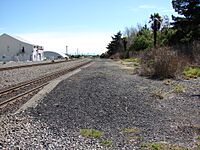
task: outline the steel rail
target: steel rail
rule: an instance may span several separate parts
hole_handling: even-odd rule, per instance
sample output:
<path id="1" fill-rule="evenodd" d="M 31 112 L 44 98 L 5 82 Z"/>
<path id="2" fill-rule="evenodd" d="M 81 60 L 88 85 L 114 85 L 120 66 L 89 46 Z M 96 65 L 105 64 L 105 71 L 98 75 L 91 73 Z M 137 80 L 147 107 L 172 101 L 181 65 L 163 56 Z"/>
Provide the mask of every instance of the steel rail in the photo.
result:
<path id="1" fill-rule="evenodd" d="M 61 61 L 56 61 L 52 62 L 40 63 L 35 64 L 23 65 L 16 66 L 4 67 L 0 67 L 0 71 L 13 70 L 14 69 L 25 68 L 38 66 L 49 65 L 55 64 L 69 62 L 74 61 L 76 60 L 63 60 Z"/>
<path id="2" fill-rule="evenodd" d="M 44 75 L 35 79 L 34 79 L 27 81 L 19 83 L 15 85 L 12 85 L 12 87 L 4 88 L 5 89 L 0 89 L 0 95 L 2 95 L 2 93 L 7 93 L 5 92 L 11 91 L 24 86 L 27 85 L 31 84 L 32 83 L 37 82 L 46 78 L 57 75 L 57 74 L 68 71 L 69 73 L 69 71 L 73 71 L 73 68 L 77 67 L 77 69 L 80 65 L 80 68 L 82 64 L 77 66 L 73 66 L 69 68 L 61 70 L 51 73 Z M 86 65 L 85 63 L 82 65 Z"/>
<path id="3" fill-rule="evenodd" d="M 18 99 L 17 98 L 23 97 L 24 96 L 39 89 L 47 85 L 48 83 L 49 82 L 45 83 L 34 88 L 21 94 L 20 94 L 9 99 L 0 103 L 0 107 L 6 104 L 14 101 Z"/>
<path id="4" fill-rule="evenodd" d="M 27 87 L 29 85 L 35 84 L 39 82 L 41 85 L 38 86 L 34 88 L 24 92 L 25 93 L 18 94 L 9 98 L 10 99 L 4 100 L 1 102 L 0 103 L 0 107 L 18 99 L 19 98 L 32 92 L 35 91 L 40 88 L 45 86 L 46 85 L 52 80 L 61 76 L 65 74 L 75 70 L 92 62 L 93 61 L 88 61 L 83 63 L 83 62 L 65 69 L 51 73 L 48 74 L 41 77 L 35 78 L 37 79 L 31 79 L 33 80 L 23 82 L 8 88 L 6 88 L 0 91 L 0 96 L 5 95 L 9 92 L 17 91 L 18 90 L 22 87 Z"/>

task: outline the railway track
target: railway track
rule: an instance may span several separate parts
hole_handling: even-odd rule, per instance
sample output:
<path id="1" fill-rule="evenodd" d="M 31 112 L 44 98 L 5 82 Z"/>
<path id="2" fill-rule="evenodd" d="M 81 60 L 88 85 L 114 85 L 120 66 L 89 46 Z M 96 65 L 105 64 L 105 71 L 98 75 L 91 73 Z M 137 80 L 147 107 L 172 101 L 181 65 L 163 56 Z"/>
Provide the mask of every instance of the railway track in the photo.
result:
<path id="1" fill-rule="evenodd" d="M 38 91 L 46 85 L 52 80 L 57 78 L 65 74 L 77 69 L 90 63 L 92 62 L 90 61 L 83 61 L 66 69 L 61 70 L 51 73 L 45 75 L 31 80 L 14 85 L 11 87 L 5 88 L 0 90 L 0 108 L 2 108 L 22 98 L 34 93 Z"/>
<path id="2" fill-rule="evenodd" d="M 74 61 L 72 60 L 67 60 L 69 61 L 64 60 L 62 61 L 57 61 L 53 62 L 41 63 L 34 64 L 24 65 L 14 66 L 8 67 L 4 67 L 0 68 L 0 71 L 13 70 L 14 69 L 25 68 L 37 66 L 50 65 L 54 64 L 63 63 L 70 61 Z"/>

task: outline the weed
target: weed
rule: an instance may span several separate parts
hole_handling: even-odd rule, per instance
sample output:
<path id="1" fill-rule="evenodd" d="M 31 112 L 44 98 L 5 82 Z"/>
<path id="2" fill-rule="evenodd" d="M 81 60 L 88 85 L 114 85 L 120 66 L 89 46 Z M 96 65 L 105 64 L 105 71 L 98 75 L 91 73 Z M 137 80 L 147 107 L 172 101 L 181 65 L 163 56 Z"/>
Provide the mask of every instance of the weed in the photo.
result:
<path id="1" fill-rule="evenodd" d="M 98 130 L 92 129 L 80 129 L 80 134 L 84 137 L 96 138 L 100 138 L 103 134 L 104 133 Z"/>
<path id="2" fill-rule="evenodd" d="M 141 147 L 141 149 L 146 150 L 188 150 L 188 149 L 177 145 L 173 145 L 165 143 L 146 143 L 148 144 L 143 144 Z"/>
<path id="3" fill-rule="evenodd" d="M 155 150 L 159 150 L 161 148 L 161 144 L 157 143 L 153 143 L 152 145 L 151 143 L 151 147 Z"/>
<path id="4" fill-rule="evenodd" d="M 141 131 L 137 128 L 125 128 L 121 131 L 125 134 L 135 133 L 139 133 Z"/>
<path id="5" fill-rule="evenodd" d="M 145 149 L 150 150 L 160 150 L 161 146 L 161 144 L 159 143 L 144 143 L 146 144 L 142 144 L 141 148 L 147 150 Z"/>
<path id="6" fill-rule="evenodd" d="M 164 99 L 164 95 L 165 96 L 162 91 L 163 90 L 158 89 L 156 90 L 151 93 L 153 95 L 151 96 L 159 99 Z"/>
<path id="7" fill-rule="evenodd" d="M 181 84 L 177 84 L 173 87 L 173 91 L 176 93 L 181 93 L 185 92 L 185 87 Z"/>
<path id="8" fill-rule="evenodd" d="M 186 67 L 183 72 L 184 76 L 191 78 L 195 78 L 200 77 L 200 67 Z"/>
<path id="9" fill-rule="evenodd" d="M 195 150 L 199 150 L 200 148 L 200 142 L 197 142 L 195 143 L 196 145 L 194 149 Z"/>
<path id="10" fill-rule="evenodd" d="M 113 143 L 113 141 L 111 140 L 103 140 L 105 141 L 101 141 L 100 144 L 104 146 L 111 147 Z"/>
<path id="11" fill-rule="evenodd" d="M 129 62 L 140 63 L 140 59 L 138 58 L 127 58 L 129 59 L 125 59 L 122 61 Z"/>
<path id="12" fill-rule="evenodd" d="M 197 138 L 197 140 L 200 140 L 200 135 L 198 135 Z"/>

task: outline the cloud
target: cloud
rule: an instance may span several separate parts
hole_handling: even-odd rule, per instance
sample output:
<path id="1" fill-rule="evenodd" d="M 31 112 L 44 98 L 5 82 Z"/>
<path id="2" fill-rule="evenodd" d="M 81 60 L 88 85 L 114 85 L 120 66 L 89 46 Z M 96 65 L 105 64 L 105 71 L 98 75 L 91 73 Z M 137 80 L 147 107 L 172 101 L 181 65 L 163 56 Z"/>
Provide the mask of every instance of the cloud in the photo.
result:
<path id="1" fill-rule="evenodd" d="M 142 9 L 154 9 L 158 8 L 154 5 L 141 5 L 137 7 L 129 7 L 129 10 L 137 12 L 141 10 Z"/>
<path id="2" fill-rule="evenodd" d="M 60 32 L 42 32 L 40 33 L 27 33 L 17 34 L 17 36 L 22 37 L 22 38 L 32 42 L 32 43 L 43 46 L 45 51 L 55 51 L 63 53 L 65 52 L 66 46 L 68 46 L 68 52 L 73 54 L 78 50 L 80 54 L 88 54 L 86 53 L 95 54 L 100 54 L 106 51 L 106 47 L 110 40 L 112 33 L 94 32 L 82 32 L 78 33 Z"/>

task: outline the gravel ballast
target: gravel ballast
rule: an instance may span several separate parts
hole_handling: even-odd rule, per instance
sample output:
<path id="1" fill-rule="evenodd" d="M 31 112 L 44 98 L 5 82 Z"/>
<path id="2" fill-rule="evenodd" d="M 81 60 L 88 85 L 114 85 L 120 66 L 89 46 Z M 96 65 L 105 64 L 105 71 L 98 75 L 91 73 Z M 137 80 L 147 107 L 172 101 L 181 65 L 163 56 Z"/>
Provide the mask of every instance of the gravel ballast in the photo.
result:
<path id="1" fill-rule="evenodd" d="M 38 66 L 30 67 L 26 68 L 22 68 L 10 70 L 0 71 L 0 89 L 3 88 L 16 84 L 22 82 L 30 80 L 46 74 L 50 73 L 63 69 L 68 68 L 75 64 L 80 62 L 84 60 L 82 58 L 81 60 L 71 61 L 69 61 L 61 63 L 48 65 Z M 36 62 L 31 63 L 29 62 L 30 63 L 25 63 L 22 65 L 27 65 L 36 64 Z M 16 64 L 10 63 L 8 67 L 15 66 L 16 66 Z"/>
<path id="2" fill-rule="evenodd" d="M 36 108 L 30 108 L 22 113 L 14 115 L 2 116 L 0 124 L 0 148 L 12 149 L 16 148 L 29 149 L 93 149 L 141 149 L 142 144 L 154 142 L 161 142 L 178 145 L 190 148 L 194 147 L 198 142 L 197 136 L 200 135 L 200 121 L 199 114 L 200 100 L 199 96 L 200 86 L 200 79 L 185 81 L 187 80 L 173 81 L 175 80 L 165 81 L 160 81 L 148 79 L 134 75 L 128 70 L 111 61 L 100 60 L 96 60 L 94 64 L 87 68 L 82 69 L 79 73 L 63 81 L 52 91 L 48 94 Z M 83 137 L 80 133 L 80 129 L 94 129 L 104 132 L 100 138 Z M 105 141 L 111 141 L 111 145 L 101 144 Z"/>

